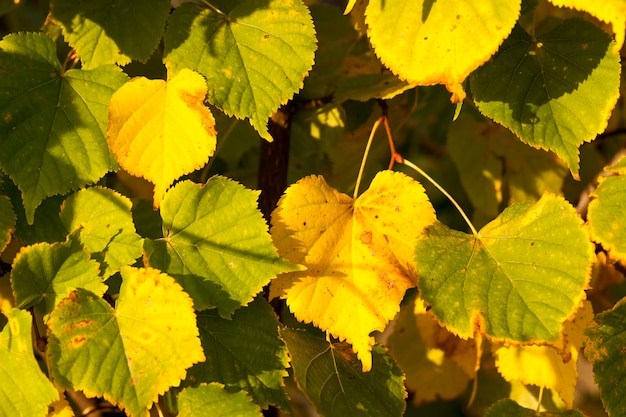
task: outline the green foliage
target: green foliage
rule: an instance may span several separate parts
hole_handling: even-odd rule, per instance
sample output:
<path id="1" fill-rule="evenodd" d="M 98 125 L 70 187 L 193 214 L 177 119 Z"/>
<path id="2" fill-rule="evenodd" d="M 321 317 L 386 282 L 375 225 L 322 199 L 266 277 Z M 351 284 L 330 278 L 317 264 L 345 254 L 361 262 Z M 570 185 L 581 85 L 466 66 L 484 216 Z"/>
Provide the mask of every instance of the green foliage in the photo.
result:
<path id="1" fill-rule="evenodd" d="M 592 0 L 261 0 L 11 1 L 0 1 L 0 406 L 0 417 L 82 415 L 84 401 L 107 402 L 129 416 L 309 416 L 298 401 L 323 416 L 541 416 L 624 415 L 624 274 L 626 270 L 626 107 L 620 90 L 626 8 L 621 0 L 599 3 Z M 577 374 L 576 360 L 591 362 L 599 391 L 573 397 L 577 379 L 583 387 L 591 377 Z"/>

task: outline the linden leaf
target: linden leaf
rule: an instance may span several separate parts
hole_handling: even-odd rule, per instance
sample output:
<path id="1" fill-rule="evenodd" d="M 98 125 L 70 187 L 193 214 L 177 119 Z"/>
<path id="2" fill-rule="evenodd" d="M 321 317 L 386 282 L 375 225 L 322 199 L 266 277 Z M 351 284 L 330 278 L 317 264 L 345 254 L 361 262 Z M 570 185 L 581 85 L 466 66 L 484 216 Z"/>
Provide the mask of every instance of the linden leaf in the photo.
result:
<path id="1" fill-rule="evenodd" d="M 612 257 L 626 260 L 626 230 L 624 226 L 626 222 L 625 198 L 626 194 L 626 157 L 622 157 L 616 164 L 605 170 L 613 175 L 599 177 L 599 186 L 589 195 L 592 199 L 588 206 L 588 222 L 593 240 L 603 245 L 610 253 Z"/>
<path id="2" fill-rule="evenodd" d="M 25 416 L 42 417 L 47 415 L 48 405 L 59 398 L 58 391 L 42 371 L 34 356 L 31 330 L 32 317 L 29 312 L 17 309 L 12 309 L 4 313 L 9 321 L 0 330 L 0 378 L 0 416 Z M 0 313 L 0 318 L 4 317 Z"/>
<path id="3" fill-rule="evenodd" d="M 619 96 L 620 72 L 619 56 L 613 55 L 610 50 L 611 40 L 608 35 L 592 23 L 578 19 L 568 19 L 555 26 L 546 25 L 545 31 L 540 25 L 532 36 L 517 25 L 495 56 L 487 63 L 473 73 L 470 79 L 474 101 L 482 113 L 508 128 L 524 142 L 536 148 L 552 150 L 566 162 L 573 176 L 578 177 L 579 165 L 579 145 L 592 140 L 606 128 L 608 118 Z"/>
<path id="4" fill-rule="evenodd" d="M 438 222 L 427 229 L 417 242 L 415 253 L 420 279 L 421 297 L 432 306 L 431 312 L 449 329 L 463 338 L 470 338 L 477 332 L 498 339 L 522 342 L 548 342 L 556 340 L 561 333 L 562 323 L 571 316 L 585 295 L 584 291 L 588 286 L 594 253 L 588 234 L 574 208 L 561 197 L 545 194 L 538 202 L 512 204 L 475 236 L 452 230 Z"/>
<path id="5" fill-rule="evenodd" d="M 126 410 L 131 417 L 148 416 L 148 410 L 154 401 L 170 387 L 178 385 L 185 377 L 186 369 L 205 358 L 201 346 L 191 299 L 172 278 L 153 269 L 134 268 L 126 266 L 120 270 L 123 278 L 115 310 L 105 301 L 89 291 L 78 289 L 63 300 L 52 313 L 48 322 L 49 330 L 49 361 L 55 382 L 62 388 L 80 390 L 89 396 L 102 396 L 112 403 Z"/>
<path id="6" fill-rule="evenodd" d="M 123 266 L 131 264 L 142 255 L 142 239 L 135 231 L 131 210 L 132 204 L 129 199 L 109 189 L 97 187 L 82 190 L 67 199 L 62 205 L 60 216 L 67 229 L 70 233 L 77 231 L 81 241 L 85 247 L 100 264 L 105 278 L 118 271 Z"/>
<path id="7" fill-rule="evenodd" d="M 406 289 L 415 285 L 416 273 L 412 260 L 415 236 L 426 226 L 435 220 L 434 211 L 420 184 L 406 175 L 383 170 L 375 177 L 369 189 L 355 201 L 327 185 L 322 177 L 313 176 L 302 179 L 288 189 L 272 215 L 272 236 L 280 254 L 292 262 L 306 266 L 308 270 L 280 275 L 271 285 L 271 295 L 286 298 L 288 306 L 299 320 L 312 323 L 335 336 L 352 344 L 366 371 L 371 368 L 370 350 L 374 340 L 370 333 L 383 330 L 397 312 Z"/>
<path id="8" fill-rule="evenodd" d="M 65 243 L 40 243 L 22 248 L 15 258 L 11 273 L 11 280 L 18 308 L 28 308 L 34 306 L 45 315 L 51 313 L 55 306 L 73 290 L 77 288 L 83 288 L 93 292 L 100 296 L 106 291 L 107 287 L 99 275 L 99 266 L 97 262 L 91 259 L 78 240 L 70 236 Z"/>
<path id="9" fill-rule="evenodd" d="M 247 391 L 257 404 L 264 408 L 271 404 L 277 405 L 284 410 L 289 410 L 289 401 L 285 392 L 283 378 L 288 375 L 286 369 L 289 365 L 285 344 L 278 336 L 279 323 L 270 305 L 263 298 L 259 297 L 254 301 L 236 311 L 230 319 L 221 318 L 216 310 L 209 310 L 196 313 L 203 348 L 207 356 L 206 361 L 195 365 L 189 369 L 187 380 L 192 385 L 205 382 L 218 382 L 225 385 L 225 390 L 231 392 L 242 390 Z"/>
<path id="10" fill-rule="evenodd" d="M 16 216 L 13 210 L 11 202 L 8 197 L 4 196 L 0 196 L 0 253 L 4 251 L 11 239 L 12 234 L 15 229 L 16 220 Z"/>
<path id="11" fill-rule="evenodd" d="M 6 36 L 0 43 L 0 146 L 0 166 L 19 188 L 22 194 L 27 221 L 32 225 L 35 210 L 46 197 L 67 192 L 98 180 L 107 172 L 118 167 L 106 143 L 107 108 L 111 95 L 128 79 L 118 67 L 103 66 L 87 71 L 74 69 L 62 72 L 54 42 L 43 33 L 16 33 Z"/>
<path id="12" fill-rule="evenodd" d="M 586 417 L 586 414 L 576 409 L 559 412 L 537 412 L 537 410 L 525 408 L 521 406 L 516 402 L 510 399 L 502 399 L 490 407 L 486 412 L 485 417 Z"/>
<path id="13" fill-rule="evenodd" d="M 208 101 L 228 114 L 241 118 L 249 118 L 252 126 L 264 139 L 272 140 L 267 128 L 267 122 L 272 113 L 285 103 L 302 87 L 304 78 L 312 67 L 316 48 L 315 30 L 308 9 L 301 0 L 249 0 L 245 2 L 233 2 L 229 0 L 213 0 L 211 9 L 191 3 L 181 5 L 173 13 L 169 20 L 165 40 L 164 61 L 169 71 L 176 73 L 188 67 L 204 75 L 209 86 Z"/>
<path id="14" fill-rule="evenodd" d="M 521 0 L 512 1 L 494 0 L 483 1 L 461 0 L 436 0 L 432 1 L 410 0 L 370 0 L 366 10 L 366 22 L 368 26 L 368 35 L 376 53 L 384 64 L 402 79 L 422 85 L 444 84 L 454 95 L 453 102 L 461 102 L 466 94 L 460 86 L 468 75 L 491 57 L 509 34 L 519 17 Z"/>
<path id="15" fill-rule="evenodd" d="M 162 36 L 171 7 L 170 0 L 133 0 L 132 2 L 115 0 L 90 0 L 88 8 L 82 3 L 71 0 L 53 0 L 50 5 L 51 19 L 61 27 L 64 37 L 76 51 L 81 60 L 83 69 L 91 69 L 106 64 L 126 65 L 133 59 L 145 62 L 157 47 Z"/>
<path id="16" fill-rule="evenodd" d="M 222 317 L 230 317 L 236 309 L 252 301 L 253 297 L 279 273 L 296 270 L 294 266 L 280 257 L 273 246 L 267 229 L 267 225 L 257 207 L 258 192 L 250 190 L 231 180 L 221 177 L 213 177 L 204 185 L 196 184 L 189 181 L 180 182 L 166 194 L 161 210 L 163 222 L 163 239 L 145 241 L 146 259 L 149 265 L 161 269 L 176 279 L 191 296 L 197 310 L 217 307 Z"/>
<path id="17" fill-rule="evenodd" d="M 359 416 L 400 417 L 404 414 L 406 393 L 403 382 L 404 377 L 401 371 L 381 346 L 377 345 L 372 348 L 373 365 L 370 372 L 363 372 L 355 355 L 345 343 L 332 344 L 303 330 L 294 330 L 287 328 L 280 328 L 280 335 L 284 339 L 290 354 L 295 379 L 300 389 L 315 406 L 320 414 L 329 417 Z"/>
<path id="18" fill-rule="evenodd" d="M 563 328 L 563 346 L 554 347 L 549 345 L 539 346 L 500 346 L 495 348 L 496 367 L 506 381 L 520 380 L 523 384 L 537 386 L 550 389 L 558 393 L 568 408 L 573 407 L 575 389 L 578 378 L 578 355 L 583 343 L 584 330 L 593 319 L 593 311 L 590 302 L 584 302 L 574 318 L 564 323 Z"/>
<path id="19" fill-rule="evenodd" d="M 238 392 L 230 393 L 225 390 L 223 385 L 218 383 L 212 383 L 210 384 L 203 384 L 197 387 L 184 389 L 178 396 L 178 417 L 216 416 L 223 417 L 262 417 L 263 415 L 259 406 L 253 402 L 251 398 L 244 392 Z"/>
<path id="20" fill-rule="evenodd" d="M 601 2 L 593 0 L 548 0 L 553 4 L 560 7 L 567 7 L 572 8 L 586 12 L 603 21 L 612 25 L 616 41 L 612 49 L 612 53 L 617 55 L 621 49 L 624 41 L 626 26 L 626 2 L 623 0 L 605 0 Z"/>
<path id="21" fill-rule="evenodd" d="M 448 336 L 443 343 L 436 343 L 437 335 L 441 335 L 445 332 L 426 312 L 418 313 L 414 307 L 420 304 L 422 300 L 415 300 L 403 305 L 393 325 L 392 332 L 389 336 L 388 343 L 390 354 L 395 360 L 406 376 L 406 387 L 413 392 L 412 402 L 416 405 L 437 400 L 452 400 L 464 392 L 470 379 L 476 375 L 473 366 L 477 354 L 474 342 L 460 339 L 447 332 Z M 460 365 L 451 355 L 456 355 L 462 356 Z M 464 369 L 461 364 L 470 365 L 471 370 Z M 437 346 L 428 346 L 427 337 L 430 343 Z"/>
<path id="22" fill-rule="evenodd" d="M 204 166 L 215 150 L 216 144 L 215 121 L 210 111 L 204 104 L 207 88 L 205 81 L 201 75 L 189 70 L 185 69 L 169 81 L 159 80 L 150 80 L 143 77 L 136 77 L 119 89 L 112 97 L 109 110 L 108 141 L 110 147 L 121 166 L 132 175 L 142 177 L 155 184 L 154 195 L 154 207 L 158 207 L 167 189 L 178 178 Z"/>

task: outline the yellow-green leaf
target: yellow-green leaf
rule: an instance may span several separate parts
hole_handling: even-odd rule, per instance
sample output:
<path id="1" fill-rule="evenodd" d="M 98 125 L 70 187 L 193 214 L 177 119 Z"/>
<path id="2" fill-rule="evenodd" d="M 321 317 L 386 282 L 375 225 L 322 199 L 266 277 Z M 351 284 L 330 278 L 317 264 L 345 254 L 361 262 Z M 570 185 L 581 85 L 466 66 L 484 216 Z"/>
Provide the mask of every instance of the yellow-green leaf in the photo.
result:
<path id="1" fill-rule="evenodd" d="M 519 380 L 524 384 L 537 386 L 550 389 L 558 393 L 562 399 L 569 408 L 573 407 L 574 394 L 578 377 L 577 365 L 578 361 L 578 355 L 583 343 L 584 330 L 594 317 L 590 302 L 584 302 L 574 318 L 564 323 L 562 346 L 552 346 L 548 345 L 538 346 L 500 346 L 495 349 L 496 365 L 501 375 L 508 381 Z"/>
<path id="2" fill-rule="evenodd" d="M 566 7 L 584 11 L 603 21 L 612 25 L 615 36 L 615 43 L 612 49 L 613 54 L 618 54 L 624 42 L 626 26 L 626 1 L 622 0 L 604 0 L 600 1 L 594 0 L 548 0 L 553 4 L 560 7 Z"/>
<path id="3" fill-rule="evenodd" d="M 367 191 L 355 201 L 328 186 L 322 177 L 306 177 L 288 189 L 272 215 L 272 234 L 279 253 L 291 262 L 305 265 L 308 270 L 279 275 L 272 283 L 272 295 L 286 297 L 288 305 L 299 320 L 312 323 L 335 336 L 352 344 L 366 371 L 371 368 L 371 346 L 375 340 L 369 333 L 383 330 L 388 322 L 398 311 L 400 302 L 407 288 L 415 285 L 415 267 L 411 259 L 415 237 L 435 219 L 434 211 L 420 184 L 404 174 L 385 171 L 378 174 Z"/>
<path id="4" fill-rule="evenodd" d="M 135 77 L 112 95 L 109 110 L 108 143 L 118 162 L 127 171 L 136 176 L 142 177 L 155 184 L 154 197 L 154 204 L 157 208 L 167 189 L 179 177 L 202 167 L 214 153 L 216 145 L 215 122 L 211 113 L 203 102 L 207 92 L 206 82 L 201 75 L 185 68 L 170 80 L 150 80 L 143 77 Z"/>
<path id="5" fill-rule="evenodd" d="M 171 277 L 151 268 L 134 268 L 126 266 L 121 271 L 123 279 L 115 310 L 105 301 L 91 292 L 81 289 L 74 291 L 55 308 L 49 318 L 49 362 L 54 379 L 58 386 L 82 391 L 89 396 L 101 396 L 124 409 L 133 417 L 147 416 L 152 403 L 171 386 L 177 386 L 186 374 L 186 369 L 205 358 L 198 335 L 192 300 Z"/>
<path id="6" fill-rule="evenodd" d="M 472 0 L 436 0 L 432 1 L 414 0 L 370 0 L 366 10 L 366 19 L 369 29 L 368 34 L 376 53 L 384 64 L 402 79 L 422 85 L 444 84 L 453 94 L 453 101 L 460 102 L 465 96 L 461 84 L 471 72 L 489 59 L 512 30 L 519 16 L 521 0 L 497 0 L 478 1 Z"/>

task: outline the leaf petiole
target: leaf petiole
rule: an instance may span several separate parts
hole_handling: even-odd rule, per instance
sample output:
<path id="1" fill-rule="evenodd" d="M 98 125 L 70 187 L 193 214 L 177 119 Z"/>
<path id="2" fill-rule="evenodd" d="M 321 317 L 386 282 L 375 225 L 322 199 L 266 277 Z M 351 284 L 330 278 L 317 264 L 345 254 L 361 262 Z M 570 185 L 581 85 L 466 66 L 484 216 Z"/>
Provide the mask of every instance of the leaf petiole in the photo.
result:
<path id="1" fill-rule="evenodd" d="M 366 146 L 357 178 L 353 195 L 353 200 L 356 200 L 358 196 L 358 193 L 364 170 L 366 162 L 373 140 L 374 136 L 380 125 L 386 119 L 383 115 L 376 120 L 373 126 Z"/>

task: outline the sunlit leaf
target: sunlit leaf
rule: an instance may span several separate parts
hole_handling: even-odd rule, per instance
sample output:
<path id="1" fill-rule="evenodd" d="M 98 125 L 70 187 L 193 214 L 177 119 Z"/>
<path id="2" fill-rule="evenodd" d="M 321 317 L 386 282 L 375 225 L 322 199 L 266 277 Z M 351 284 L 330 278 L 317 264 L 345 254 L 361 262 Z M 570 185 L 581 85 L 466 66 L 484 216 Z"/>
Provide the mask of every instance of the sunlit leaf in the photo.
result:
<path id="1" fill-rule="evenodd" d="M 44 314 L 49 314 L 61 300 L 76 288 L 84 288 L 98 295 L 103 295 L 107 288 L 99 275 L 99 264 L 90 258 L 76 238 L 70 237 L 67 242 L 49 244 L 44 242 L 22 248 L 15 258 L 11 273 L 11 280 L 18 308 L 26 308 L 34 306 Z"/>
<path id="2" fill-rule="evenodd" d="M 83 69 L 92 69 L 104 64 L 126 65 L 133 59 L 146 61 L 156 48 L 162 36 L 171 7 L 170 0 L 136 0 L 130 1 L 106 0 L 90 0 L 88 4 L 71 0 L 52 0 L 50 7 L 52 20 L 61 27 L 65 38 L 76 51 L 81 60 Z"/>
<path id="3" fill-rule="evenodd" d="M 187 368 L 204 359 L 191 299 L 172 278 L 153 269 L 125 267 L 121 269 L 123 279 L 115 310 L 105 301 L 89 291 L 79 289 L 73 292 L 59 304 L 50 316 L 49 325 L 49 360 L 55 382 L 61 387 L 82 390 L 87 396 L 102 396 L 125 410 L 133 417 L 148 416 L 148 410 L 154 401 L 171 386 L 178 385 L 185 376 Z"/>
<path id="4" fill-rule="evenodd" d="M 0 147 L 0 166 L 11 178 L 21 191 L 28 223 L 33 223 L 34 212 L 44 198 L 57 194 L 62 194 L 98 180 L 108 171 L 115 169 L 117 165 L 106 144 L 107 107 L 112 93 L 128 79 L 118 67 L 102 66 L 89 71 L 73 69 L 63 72 L 56 55 L 56 47 L 52 39 L 41 33 L 17 33 L 6 36 L 0 43 Z"/>
<path id="5" fill-rule="evenodd" d="M 145 248 L 149 265 L 161 269 L 176 279 L 191 296 L 197 310 L 217 307 L 221 316 L 228 317 L 238 308 L 250 302 L 253 298 L 276 274 L 294 270 L 294 266 L 279 257 L 268 233 L 267 225 L 257 207 L 258 192 L 250 190 L 231 180 L 221 177 L 213 177 L 204 186 L 183 180 L 166 193 L 161 209 L 164 238 L 156 240 L 146 240 Z"/>
<path id="6" fill-rule="evenodd" d="M 356 0 L 349 0 L 344 12 L 344 14 L 349 14 L 356 3 Z"/>
<path id="7" fill-rule="evenodd" d="M 626 260 L 626 230 L 624 226 L 626 222 L 626 183 L 626 157 L 622 157 L 616 164 L 606 169 L 612 175 L 599 177 L 599 186 L 589 195 L 592 199 L 588 206 L 588 221 L 593 239 L 603 245 L 610 253 L 612 257 Z"/>
<path id="8" fill-rule="evenodd" d="M 0 331 L 0 391 L 0 416 L 25 416 L 42 417 L 47 415 L 48 405 L 59 398 L 57 390 L 41 370 L 34 356 L 31 331 L 32 316 L 27 312 L 16 308 L 4 313 L 9 320 Z"/>
<path id="9" fill-rule="evenodd" d="M 412 260 L 415 236 L 435 219 L 433 209 L 420 184 L 406 175 L 384 170 L 378 174 L 367 191 L 355 201 L 327 185 L 322 177 L 307 177 L 289 187 L 272 216 L 272 236 L 280 254 L 292 262 L 305 265 L 308 270 L 281 275 L 271 283 L 272 296 L 286 297 L 288 306 L 299 320 L 310 322 L 335 336 L 352 344 L 366 371 L 371 367 L 370 347 L 374 341 L 370 334 L 374 331 L 382 331 L 397 312 L 406 289 L 415 285 L 415 266 Z"/>
<path id="10" fill-rule="evenodd" d="M 527 385 L 533 385 L 549 389 L 558 393 L 568 408 L 572 408 L 574 403 L 574 396 L 578 374 L 578 353 L 582 347 L 584 331 L 586 327 L 593 318 L 593 311 L 589 302 L 585 302 L 581 307 L 574 318 L 564 323 L 563 330 L 563 339 L 559 346 L 499 346 L 495 348 L 496 365 L 501 375 L 508 381 L 518 380 Z"/>
<path id="11" fill-rule="evenodd" d="M 224 386 L 218 383 L 213 383 L 209 384 L 203 384 L 197 387 L 184 389 L 178 396 L 178 417 L 196 417 L 200 415 L 209 416 L 232 417 L 260 417 L 263 415 L 258 405 L 252 402 L 252 399 L 243 392 L 230 393 L 224 389 Z"/>
<path id="12" fill-rule="evenodd" d="M 514 401 L 509 399 L 503 399 L 496 403 L 487 410 L 485 417 L 586 417 L 586 414 L 576 409 L 559 412 L 538 412 L 535 410 L 522 407 Z"/>
<path id="13" fill-rule="evenodd" d="M 453 102 L 461 102 L 466 95 L 460 85 L 469 74 L 491 57 L 509 34 L 519 16 L 521 0 L 512 1 L 494 0 L 476 2 L 469 0 L 436 0 L 432 1 L 410 0 L 370 0 L 366 10 L 366 21 L 368 25 L 368 34 L 376 52 L 383 63 L 402 79 L 422 85 L 444 84 L 453 94 Z"/>
<path id="14" fill-rule="evenodd" d="M 131 264 L 142 255 L 142 239 L 136 232 L 131 213 L 132 204 L 130 200 L 109 189 L 97 187 L 82 190 L 70 197 L 63 203 L 60 216 L 69 232 L 78 231 L 82 244 L 100 264 L 105 278 L 118 271 L 123 266 Z"/>
<path id="15" fill-rule="evenodd" d="M 534 147 L 553 151 L 566 162 L 573 175 L 578 178 L 579 166 L 579 145 L 593 139 L 606 128 L 608 118 L 619 96 L 620 72 L 619 57 L 611 53 L 611 41 L 608 35 L 592 23 L 578 19 L 568 19 L 555 26 L 537 26 L 534 38 L 517 25 L 494 58 L 472 74 L 471 87 L 475 102 L 482 113 L 513 131 L 522 141 Z"/>
<path id="16" fill-rule="evenodd" d="M 203 349 L 207 357 L 205 362 L 194 365 L 188 372 L 187 382 L 192 385 L 208 382 L 218 382 L 224 384 L 226 392 L 246 390 L 258 405 L 265 408 L 270 404 L 278 405 L 284 410 L 289 410 L 289 404 L 283 381 L 289 363 L 285 346 L 278 336 L 279 323 L 272 309 L 266 301 L 259 297 L 247 306 L 236 311 L 230 319 L 221 318 L 216 310 L 198 312 L 197 317 Z"/>
<path id="17" fill-rule="evenodd" d="M 481 229 L 476 236 L 452 230 L 439 222 L 429 227 L 418 240 L 415 253 L 420 277 L 420 293 L 440 322 L 463 338 L 471 337 L 476 333 L 485 334 L 495 339 L 523 342 L 555 341 L 559 338 L 563 323 L 571 316 L 585 295 L 584 291 L 588 285 L 594 253 L 588 234 L 574 208 L 562 198 L 546 194 L 539 201 L 513 204 L 506 209 L 494 220 Z"/>
<path id="18" fill-rule="evenodd" d="M 6 196 L 0 196 L 0 253 L 5 249 L 11 238 L 12 233 L 15 229 L 16 220 L 16 216 L 13 210 L 11 202 Z"/>
<path id="19" fill-rule="evenodd" d="M 210 9 L 191 3 L 182 5 L 175 10 L 169 20 L 165 40 L 164 60 L 169 71 L 177 72 L 185 68 L 190 68 L 204 75 L 209 86 L 208 101 L 228 114 L 240 118 L 249 118 L 252 125 L 263 138 L 272 141 L 267 129 L 267 122 L 271 114 L 290 99 L 302 86 L 304 78 L 313 65 L 316 43 L 314 27 L 308 10 L 301 0 L 249 0 L 245 2 L 233 2 L 229 0 L 214 0 Z"/>
<path id="20" fill-rule="evenodd" d="M 553 4 L 560 7 L 568 7 L 587 12 L 597 18 L 612 25 L 615 36 L 615 43 L 612 49 L 613 54 L 618 54 L 624 42 L 626 26 L 626 2 L 623 0 L 605 0 L 600 2 L 592 0 L 548 0 Z"/>
<path id="21" fill-rule="evenodd" d="M 320 414 L 328 417 L 359 416 L 400 417 L 404 413 L 406 393 L 403 385 L 404 375 L 379 344 L 372 348 L 373 365 L 370 372 L 363 372 L 354 352 L 344 343 L 332 344 L 305 331 L 282 328 L 280 333 L 288 347 L 297 384 L 314 405 Z"/>
<path id="22" fill-rule="evenodd" d="M 475 376 L 473 366 L 476 361 L 476 349 L 472 341 L 463 340 L 449 333 L 442 338 L 446 330 L 441 328 L 426 312 L 417 313 L 414 301 L 402 306 L 393 326 L 392 332 L 389 336 L 388 343 L 390 354 L 395 360 L 406 376 L 406 387 L 413 392 L 412 402 L 417 405 L 437 400 L 451 400 L 464 392 L 471 377 Z M 459 365 L 452 355 L 456 355 L 462 360 Z M 470 369 L 462 368 L 468 364 Z M 426 341 L 426 337 L 432 340 Z"/>
<path id="23" fill-rule="evenodd" d="M 605 407 L 610 416 L 617 416 L 626 415 L 626 404 L 624 400 L 626 396 L 626 364 L 624 360 L 624 347 L 626 343 L 626 298 L 619 301 L 611 310 L 598 314 L 587 333 L 589 339 L 585 341 L 584 353 L 586 358 L 590 360 L 593 366 L 594 379 L 600 389 L 600 394 Z"/>
<path id="24" fill-rule="evenodd" d="M 109 145 L 120 165 L 129 173 L 146 179 L 155 184 L 154 203 L 157 208 L 167 189 L 178 178 L 204 166 L 215 150 L 216 144 L 215 121 L 210 111 L 203 103 L 208 88 L 202 76 L 190 70 L 185 69 L 168 81 L 136 77 L 119 89 L 111 99 L 109 111 L 109 123 L 107 132 Z"/>

